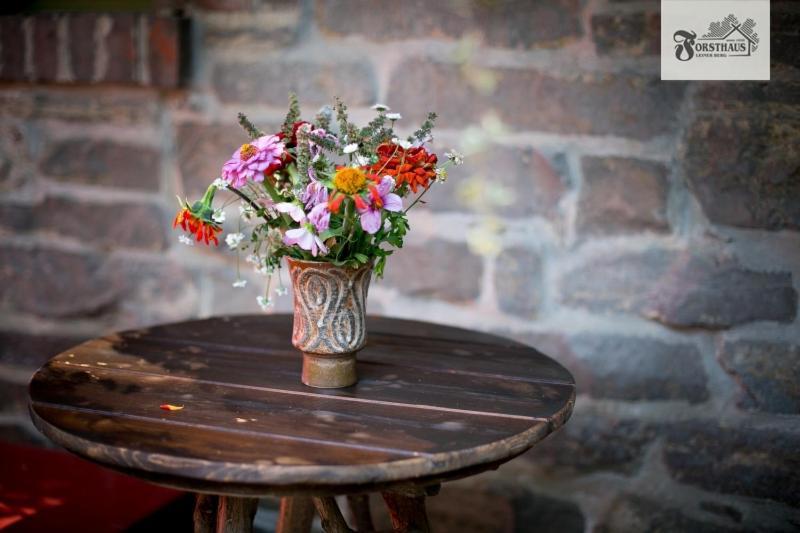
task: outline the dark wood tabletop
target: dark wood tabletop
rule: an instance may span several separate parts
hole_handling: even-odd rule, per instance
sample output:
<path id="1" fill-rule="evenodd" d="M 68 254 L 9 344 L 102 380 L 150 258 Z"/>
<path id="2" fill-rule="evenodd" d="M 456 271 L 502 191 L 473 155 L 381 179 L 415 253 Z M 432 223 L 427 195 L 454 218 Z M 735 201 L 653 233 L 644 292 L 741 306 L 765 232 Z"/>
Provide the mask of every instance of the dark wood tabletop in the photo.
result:
<path id="1" fill-rule="evenodd" d="M 241 496 L 276 494 L 338 494 L 379 490 L 409 482 L 434 483 L 491 469 L 523 452 L 566 422 L 576 397 L 573 377 L 560 365 L 531 347 L 497 336 L 423 322 L 374 317 L 368 318 L 368 344 L 358 355 L 359 382 L 355 386 L 335 390 L 311 389 L 300 382 L 301 355 L 291 346 L 291 317 L 286 314 L 211 318 L 119 333 L 85 342 L 51 359 L 36 373 L 30 385 L 31 413 L 36 426 L 55 442 L 80 456 L 158 483 L 203 492 Z M 161 404 L 183 406 L 181 410 L 165 411 Z"/>

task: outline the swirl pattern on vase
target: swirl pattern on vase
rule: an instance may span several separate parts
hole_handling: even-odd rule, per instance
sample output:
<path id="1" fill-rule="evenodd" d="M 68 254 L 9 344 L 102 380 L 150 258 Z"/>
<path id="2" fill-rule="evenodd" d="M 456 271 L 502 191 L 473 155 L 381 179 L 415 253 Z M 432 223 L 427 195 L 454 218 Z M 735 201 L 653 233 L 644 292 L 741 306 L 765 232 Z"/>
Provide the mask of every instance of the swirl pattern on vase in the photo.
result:
<path id="1" fill-rule="evenodd" d="M 372 265 L 366 265 L 358 269 L 341 268 L 328 263 L 311 262 L 289 259 L 289 269 L 294 291 L 294 320 L 292 342 L 295 347 L 306 353 L 327 354 L 340 354 L 354 352 L 362 348 L 366 341 L 366 302 L 372 270 Z"/>

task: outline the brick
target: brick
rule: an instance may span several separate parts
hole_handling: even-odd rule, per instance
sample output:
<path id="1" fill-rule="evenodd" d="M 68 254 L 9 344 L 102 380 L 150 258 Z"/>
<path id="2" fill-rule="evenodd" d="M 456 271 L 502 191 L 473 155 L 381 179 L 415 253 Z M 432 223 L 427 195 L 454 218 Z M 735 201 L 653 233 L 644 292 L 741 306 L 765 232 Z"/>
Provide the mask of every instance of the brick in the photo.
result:
<path id="1" fill-rule="evenodd" d="M 495 491 L 478 488 L 465 488 L 449 485 L 443 485 L 440 493 L 426 501 L 426 508 L 432 528 L 441 531 L 457 531 L 463 533 L 473 533 L 493 531 L 512 531 L 515 522 L 514 509 L 509 498 Z M 389 523 L 386 530 L 391 530 L 391 524 Z"/>
<path id="2" fill-rule="evenodd" d="M 148 23 L 148 36 L 150 84 L 162 88 L 174 88 L 179 86 L 180 82 L 181 57 L 180 53 L 181 23 L 178 18 L 150 17 Z"/>
<path id="3" fill-rule="evenodd" d="M 668 169 L 660 163 L 621 158 L 584 157 L 581 162 L 583 174 L 583 184 L 578 203 L 576 225 L 579 233 L 585 235 L 598 235 L 647 231 L 662 233 L 669 231 L 666 209 L 668 192 L 667 175 Z"/>
<path id="4" fill-rule="evenodd" d="M 585 475 L 601 472 L 612 472 L 628 476 L 635 474 L 641 465 L 645 450 L 657 434 L 655 429 L 634 419 L 623 419 L 590 409 L 583 409 L 575 412 L 565 426 L 523 456 L 535 468 L 544 474 L 561 476 L 574 474 Z"/>
<path id="5" fill-rule="evenodd" d="M 148 323 L 185 318 L 196 312 L 197 295 L 191 278 L 179 265 L 138 261 L 128 258 L 106 257 L 98 254 L 76 253 L 38 247 L 30 248 L 3 246 L 0 250 L 0 307 L 48 318 L 90 318 L 106 327 L 131 327 Z"/>
<path id="6" fill-rule="evenodd" d="M 671 475 L 679 482 L 703 488 L 710 491 L 775 501 L 797 507 L 800 503 L 800 478 L 796 475 L 800 467 L 800 460 L 797 451 L 800 446 L 800 436 L 771 429 L 741 426 L 733 427 L 719 425 L 712 421 L 692 421 L 673 425 L 666 432 L 664 447 L 664 461 Z"/>
<path id="7" fill-rule="evenodd" d="M 463 166 L 448 169 L 452 181 L 440 186 L 433 186 L 427 194 L 425 206 L 436 212 L 453 211 L 462 211 L 466 208 L 474 207 L 474 201 L 460 194 L 463 188 L 458 184 L 466 179 L 475 178 L 503 188 L 510 194 L 510 204 L 499 206 L 488 206 L 496 215 L 509 218 L 539 216 L 554 218 L 558 213 L 558 203 L 567 191 L 568 175 L 566 160 L 563 153 L 546 154 L 532 147 L 517 148 L 497 146 L 492 146 L 479 154 L 470 155 Z M 481 201 L 481 208 L 488 207 Z M 525 194 L 515 194 L 523 190 Z M 440 158 L 444 150 L 440 149 Z"/>
<path id="8" fill-rule="evenodd" d="M 650 500 L 634 494 L 623 494 L 615 500 L 601 519 L 595 530 L 599 533 L 606 533 L 627 531 L 670 532 L 676 532 L 680 531 L 698 533 L 731 533 L 742 530 L 737 527 L 728 527 L 712 522 L 706 522 L 687 516 L 680 510 L 669 506 L 668 502 Z"/>
<path id="9" fill-rule="evenodd" d="M 23 415 L 27 413 L 27 408 L 29 400 L 27 384 L 12 383 L 0 381 L 0 415 Z M 2 372 L 0 369 L 0 377 L 2 377 Z"/>
<path id="10" fill-rule="evenodd" d="M 6 114 L 27 119 L 53 119 L 70 122 L 100 122 L 118 125 L 155 124 L 160 120 L 161 110 L 158 93 L 133 89 L 116 88 L 112 91 L 84 88 L 80 89 L 51 86 L 46 87 L 38 86 L 22 92 L 0 92 L 0 104 Z"/>
<path id="11" fill-rule="evenodd" d="M 717 356 L 722 366 L 740 384 L 741 392 L 738 403 L 741 407 L 776 413 L 797 414 L 800 410 L 800 389 L 797 385 L 800 381 L 800 345 L 779 342 L 741 341 L 727 341 L 721 346 Z"/>
<path id="12" fill-rule="evenodd" d="M 633 12 L 631 13 L 602 13 L 593 15 L 591 20 L 592 35 L 598 55 L 612 55 L 639 56 L 660 54 L 660 14 L 653 12 Z"/>
<path id="13" fill-rule="evenodd" d="M 25 40 L 23 28 L 24 17 L 18 16 L 4 16 L 0 18 L 0 60 L 2 60 L 2 68 L 0 71 L 0 79 L 7 81 L 26 81 L 25 66 Z"/>
<path id="14" fill-rule="evenodd" d="M 581 37 L 581 6 L 579 0 L 543 0 L 535 2 L 516 0 L 501 2 L 484 2 L 472 0 L 465 2 L 428 2 L 418 0 L 382 5 L 380 9 L 367 8 L 361 0 L 337 0 L 316 3 L 316 19 L 323 33 L 334 36 L 345 36 L 355 33 L 377 41 L 429 38 L 459 40 L 466 34 L 474 35 L 490 46 L 527 49 L 545 46 L 562 46 Z"/>
<path id="15" fill-rule="evenodd" d="M 194 0 L 192 5 L 202 9 L 209 10 L 228 11 L 245 10 L 249 10 L 253 8 L 254 4 L 254 0 Z"/>
<path id="16" fill-rule="evenodd" d="M 735 508 L 727 505 L 716 502 L 704 501 L 699 503 L 699 507 L 703 510 L 721 517 L 723 517 L 736 523 L 741 523 L 743 517 L 742 512 Z"/>
<path id="17" fill-rule="evenodd" d="M 154 148 L 126 145 L 113 141 L 86 139 L 65 139 L 51 142 L 46 148 L 40 168 L 43 173 L 59 180 L 94 185 L 154 191 L 159 190 L 160 178 L 160 152 Z"/>
<path id="18" fill-rule="evenodd" d="M 503 251 L 496 259 L 494 284 L 499 308 L 505 312 L 521 318 L 534 318 L 537 314 L 541 299 L 542 288 L 541 283 L 542 270 L 541 261 L 538 255 L 532 251 L 521 248 L 510 248 Z"/>
<path id="19" fill-rule="evenodd" d="M 263 275 L 254 273 L 249 265 L 242 264 L 240 277 L 249 281 L 245 288 L 232 288 L 232 282 L 237 279 L 235 265 L 224 269 L 216 269 L 208 272 L 206 286 L 210 286 L 211 304 L 215 315 L 227 315 L 248 313 L 253 314 L 262 312 L 256 301 L 257 296 L 263 295 L 266 279 Z M 278 313 L 293 313 L 293 290 L 288 276 L 284 275 L 287 291 L 286 295 L 278 296 L 273 292 L 271 296 L 275 305 L 269 312 Z M 271 287 L 274 291 L 278 287 L 277 279 L 273 279 Z M 368 305 L 368 313 L 376 312 L 372 305 Z"/>
<path id="20" fill-rule="evenodd" d="M 788 11 L 781 11 L 778 6 L 770 11 L 770 44 L 771 68 L 774 72 L 780 66 L 787 65 L 795 69 L 800 68 L 800 38 L 800 13 L 790 11 L 795 6 L 791 5 Z"/>
<path id="21" fill-rule="evenodd" d="M 671 344 L 650 338 L 609 335 L 581 334 L 570 338 L 570 345 L 578 365 L 583 367 L 579 375 L 590 377 L 587 381 L 577 384 L 581 391 L 597 398 L 634 401 L 683 400 L 693 403 L 700 403 L 708 399 L 707 379 L 698 350 L 692 344 Z"/>
<path id="22" fill-rule="evenodd" d="M 714 223 L 739 227 L 775 230 L 800 228 L 800 181 L 797 177 L 800 170 L 800 152 L 797 148 L 797 140 L 800 136 L 800 110 L 758 111 L 759 107 L 750 106 L 755 110 L 749 113 L 702 115 L 689 128 L 685 141 L 686 153 L 683 165 L 689 187 L 697 198 L 709 220 Z"/>
<path id="23" fill-rule="evenodd" d="M 793 287 L 791 273 L 759 272 L 744 268 L 727 258 L 708 253 L 652 249 L 641 253 L 607 253 L 564 273 L 562 277 L 562 300 L 565 304 L 603 312 L 631 312 L 674 327 L 698 327 L 721 329 L 756 321 L 792 322 L 797 313 L 797 293 Z"/>
<path id="24" fill-rule="evenodd" d="M 77 82 L 93 82 L 96 49 L 97 47 L 94 36 L 98 15 L 90 13 L 76 13 L 68 16 L 70 62 L 73 74 Z"/>
<path id="25" fill-rule="evenodd" d="M 276 49 L 282 49 L 297 43 L 301 30 L 301 8 L 300 3 L 290 2 L 283 6 L 275 6 L 271 4 L 268 11 L 252 11 L 236 13 L 227 12 L 223 13 L 205 15 L 202 36 L 203 46 L 212 49 L 221 47 L 242 49 L 247 48 L 255 48 L 259 50 Z"/>
<path id="26" fill-rule="evenodd" d="M 35 75 L 36 81 L 52 82 L 56 80 L 58 68 L 58 48 L 57 25 L 57 17 L 43 15 L 34 18 L 33 47 L 33 56 Z"/>
<path id="27" fill-rule="evenodd" d="M 411 122 L 422 121 L 427 110 L 436 110 L 439 114 L 438 124 L 442 127 L 460 128 L 478 121 L 483 114 L 490 111 L 496 112 L 505 124 L 515 129 L 571 134 L 607 134 L 645 139 L 672 132 L 677 124 L 677 115 L 662 111 L 679 107 L 686 87 L 685 83 L 663 83 L 659 79 L 626 74 L 603 74 L 586 72 L 569 76 L 556 77 L 540 71 L 507 68 L 487 69 L 486 73 L 496 79 L 496 88 L 488 92 L 476 89 L 460 66 L 413 59 L 399 65 L 394 70 L 389 89 L 388 104 L 402 113 Z"/>
<path id="28" fill-rule="evenodd" d="M 770 82 L 750 81 L 740 81 L 735 84 L 723 82 L 708 81 L 700 83 L 695 97 L 700 110 L 700 116 L 705 119 L 712 118 L 724 119 L 737 118 L 749 119 L 761 109 L 770 110 L 785 109 L 783 105 L 777 106 L 773 104 L 784 104 L 790 106 L 798 102 L 796 95 L 800 89 L 800 82 L 775 80 Z M 714 114 L 718 111 L 726 111 L 735 112 L 735 115 L 721 114 Z"/>
<path id="29" fill-rule="evenodd" d="M 235 150 L 248 140 L 248 136 L 240 126 L 232 124 L 216 125 L 192 124 L 183 124 L 178 126 L 176 142 L 177 146 L 178 162 L 186 194 L 194 196 L 202 194 L 213 180 L 220 176 L 222 167 Z M 266 130 L 268 126 L 259 126 Z"/>
<path id="30" fill-rule="evenodd" d="M 402 293 L 412 296 L 437 299 L 453 302 L 465 302 L 475 300 L 479 295 L 483 267 L 481 258 L 471 253 L 466 245 L 439 240 L 433 240 L 423 245 L 407 245 L 402 249 L 397 251 L 388 259 L 383 280 L 376 280 L 376 283 L 385 284 L 398 289 Z M 457 267 L 458 275 L 454 277 L 452 269 Z"/>
<path id="31" fill-rule="evenodd" d="M 135 38 L 137 27 L 137 19 L 133 14 L 115 13 L 111 15 L 106 15 L 111 18 L 111 28 L 105 40 L 108 57 L 107 68 L 101 81 L 116 83 L 133 83 L 139 81 L 137 73 L 137 54 Z"/>
<path id="32" fill-rule="evenodd" d="M 217 66 L 213 75 L 215 92 L 224 103 L 239 103 L 245 105 L 265 104 L 277 107 L 284 107 L 289 92 L 295 92 L 306 109 L 306 113 L 317 110 L 315 106 L 332 103 L 334 96 L 338 96 L 350 106 L 373 104 L 377 97 L 377 81 L 372 66 L 366 61 L 344 61 L 333 64 L 328 63 L 316 64 L 298 60 L 289 61 L 276 59 L 264 64 L 224 63 Z"/>
<path id="33" fill-rule="evenodd" d="M 157 206 L 150 204 L 119 203 L 102 204 L 52 197 L 35 206 L 9 205 L 0 205 L 0 229 L 9 232 L 41 232 L 54 235 L 60 238 L 76 239 L 83 243 L 109 249 L 122 247 L 154 251 L 164 250 L 167 246 L 165 231 L 167 224 L 166 217 Z"/>
<path id="34" fill-rule="evenodd" d="M 571 501 L 532 491 L 516 485 L 500 485 L 492 487 L 493 492 L 504 495 L 510 500 L 514 513 L 514 531 L 533 531 L 549 533 L 582 533 L 586 526 L 586 519 L 578 505 Z"/>
<path id="35" fill-rule="evenodd" d="M 0 331 L 0 364 L 28 368 L 33 370 L 41 366 L 51 357 L 86 340 L 82 336 L 25 333 L 12 331 Z"/>

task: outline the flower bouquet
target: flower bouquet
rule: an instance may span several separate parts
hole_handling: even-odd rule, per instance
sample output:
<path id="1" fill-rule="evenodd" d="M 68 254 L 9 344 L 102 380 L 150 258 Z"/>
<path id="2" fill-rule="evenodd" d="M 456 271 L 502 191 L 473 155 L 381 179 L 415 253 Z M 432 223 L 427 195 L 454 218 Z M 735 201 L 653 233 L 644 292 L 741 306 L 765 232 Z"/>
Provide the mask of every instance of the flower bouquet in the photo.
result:
<path id="1" fill-rule="evenodd" d="M 400 140 L 393 128 L 401 116 L 382 105 L 373 105 L 376 115 L 364 128 L 350 122 L 346 105 L 336 98 L 334 107 L 323 107 L 312 122 L 301 120 L 297 96 L 290 95 L 289 110 L 280 132 L 267 135 L 240 113 L 239 121 L 252 140 L 235 151 L 199 201 L 182 200 L 174 223 L 193 237 L 181 235 L 182 243 L 218 244 L 227 205 L 239 201 L 238 231 L 226 235 L 225 243 L 267 277 L 266 291 L 256 299 L 263 309 L 272 305 L 270 281 L 286 256 L 294 291 L 293 345 L 304 353 L 302 382 L 315 387 L 343 387 L 356 383 L 355 354 L 365 343 L 365 305 L 371 274 L 382 275 L 387 257 L 402 245 L 409 228 L 407 214 L 435 183 L 446 181 L 448 165 L 460 165 L 462 157 L 454 151 L 448 152 L 444 164 L 427 148 L 436 116 L 433 112 L 412 135 Z M 224 205 L 214 205 L 220 191 L 231 193 Z M 247 281 L 237 278 L 233 287 L 244 287 Z M 276 293 L 287 292 L 281 284 Z"/>

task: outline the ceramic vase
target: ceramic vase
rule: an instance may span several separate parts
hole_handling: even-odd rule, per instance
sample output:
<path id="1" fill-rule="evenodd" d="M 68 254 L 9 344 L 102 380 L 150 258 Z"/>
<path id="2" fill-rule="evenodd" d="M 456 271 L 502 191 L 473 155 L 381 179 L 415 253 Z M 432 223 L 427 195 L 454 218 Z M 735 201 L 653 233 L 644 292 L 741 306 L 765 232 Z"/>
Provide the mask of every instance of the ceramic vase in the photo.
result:
<path id="1" fill-rule="evenodd" d="M 309 386 L 319 388 L 339 388 L 351 386 L 357 382 L 356 363 L 356 354 L 366 343 L 366 301 L 372 273 L 372 265 L 368 264 L 358 268 L 339 267 L 327 262 L 298 260 L 289 258 L 288 263 L 294 298 L 294 311 L 292 343 L 303 354 L 302 382 Z"/>

